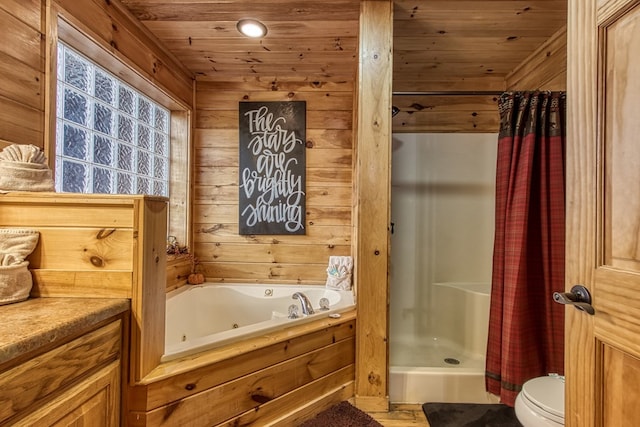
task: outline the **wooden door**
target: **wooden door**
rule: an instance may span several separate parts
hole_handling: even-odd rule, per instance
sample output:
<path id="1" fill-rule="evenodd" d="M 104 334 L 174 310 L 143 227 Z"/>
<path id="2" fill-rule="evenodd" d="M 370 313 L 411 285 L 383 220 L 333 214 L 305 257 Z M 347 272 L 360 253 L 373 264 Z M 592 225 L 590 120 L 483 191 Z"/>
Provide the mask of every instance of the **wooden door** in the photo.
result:
<path id="1" fill-rule="evenodd" d="M 568 47 L 567 222 L 567 290 L 576 284 L 583 284 L 592 292 L 594 316 L 567 306 L 566 351 L 565 365 L 566 383 L 566 425 L 578 427 L 599 426 L 640 426 L 640 0 L 569 0 Z"/>

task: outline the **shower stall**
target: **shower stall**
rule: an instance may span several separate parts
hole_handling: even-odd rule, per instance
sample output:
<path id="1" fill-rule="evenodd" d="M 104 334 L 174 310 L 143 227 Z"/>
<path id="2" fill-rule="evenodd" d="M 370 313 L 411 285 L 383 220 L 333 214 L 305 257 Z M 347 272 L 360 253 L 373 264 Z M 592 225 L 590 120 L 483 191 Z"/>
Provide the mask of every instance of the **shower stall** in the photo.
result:
<path id="1" fill-rule="evenodd" d="M 395 134 L 393 138 L 392 179 L 392 217 L 390 295 L 390 401 L 396 403 L 455 402 L 491 402 L 496 400 L 485 392 L 484 377 L 493 247 L 497 134 Z"/>

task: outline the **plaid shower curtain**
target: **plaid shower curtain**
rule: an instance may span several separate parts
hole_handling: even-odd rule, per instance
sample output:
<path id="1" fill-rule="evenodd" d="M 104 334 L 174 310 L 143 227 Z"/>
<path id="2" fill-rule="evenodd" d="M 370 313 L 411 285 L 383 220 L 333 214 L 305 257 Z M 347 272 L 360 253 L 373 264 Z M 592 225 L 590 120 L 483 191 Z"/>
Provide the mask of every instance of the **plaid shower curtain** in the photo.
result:
<path id="1" fill-rule="evenodd" d="M 564 340 L 564 307 L 553 302 L 552 296 L 555 291 L 564 292 L 565 230 L 565 122 L 566 96 L 560 92 L 507 92 L 500 97 L 499 106 L 501 122 L 498 145 L 496 184 L 496 216 L 490 318 L 486 365 L 486 387 L 489 392 L 498 395 L 503 403 L 512 406 L 524 382 L 531 378 L 552 373 L 563 374 Z"/>

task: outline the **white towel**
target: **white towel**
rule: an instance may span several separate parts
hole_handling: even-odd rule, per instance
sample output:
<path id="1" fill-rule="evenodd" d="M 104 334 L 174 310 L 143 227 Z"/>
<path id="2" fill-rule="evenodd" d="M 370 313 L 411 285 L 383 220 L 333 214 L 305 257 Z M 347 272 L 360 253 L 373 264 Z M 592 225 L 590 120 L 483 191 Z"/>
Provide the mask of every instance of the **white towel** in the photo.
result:
<path id="1" fill-rule="evenodd" d="M 28 269 L 29 261 L 23 261 L 22 263 L 6 266 L 0 266 L 0 305 L 23 301 L 28 298 L 32 287 L 32 277 L 31 273 Z"/>
<path id="2" fill-rule="evenodd" d="M 37 230 L 23 229 L 0 228 L 0 305 L 5 304 L 22 301 L 28 298 L 33 282 L 31 273 L 28 269 L 29 262 L 25 258 L 32 253 L 36 246 L 39 239 L 39 233 Z"/>
<path id="3" fill-rule="evenodd" d="M 0 191 L 34 191 L 38 192 L 55 190 L 51 172 L 47 164 L 45 156 L 36 145 L 14 144 L 3 149 L 0 153 Z"/>
<path id="4" fill-rule="evenodd" d="M 22 263 L 28 255 L 32 253 L 38 242 L 40 233 L 36 230 L 28 229 L 6 228 L 0 228 L 0 266 L 14 265 Z"/>
<path id="5" fill-rule="evenodd" d="M 44 164 L 47 162 L 43 152 L 37 146 L 25 144 L 14 144 L 4 148 L 0 153 L 0 160 L 12 162 L 18 162 L 31 163 Z"/>
<path id="6" fill-rule="evenodd" d="M 326 287 L 330 289 L 341 290 L 351 290 L 351 279 L 353 264 L 352 257 L 348 256 L 330 256 L 327 271 L 327 276 Z"/>

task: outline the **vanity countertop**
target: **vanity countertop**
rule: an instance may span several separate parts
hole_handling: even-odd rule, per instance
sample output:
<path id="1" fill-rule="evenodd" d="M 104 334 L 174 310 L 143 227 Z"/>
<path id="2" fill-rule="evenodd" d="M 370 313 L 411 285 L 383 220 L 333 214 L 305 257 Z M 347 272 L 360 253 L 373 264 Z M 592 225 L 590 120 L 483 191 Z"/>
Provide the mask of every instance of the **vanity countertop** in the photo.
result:
<path id="1" fill-rule="evenodd" d="M 63 338 L 76 335 L 86 330 L 89 326 L 124 312 L 130 308 L 130 301 L 126 299 L 80 298 L 62 298 L 44 297 L 42 298 L 31 298 L 25 301 L 0 306 L 0 364 Z"/>

